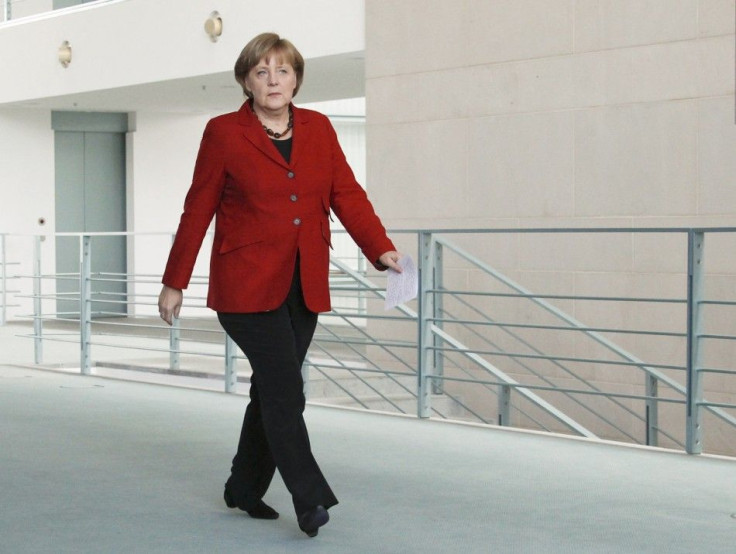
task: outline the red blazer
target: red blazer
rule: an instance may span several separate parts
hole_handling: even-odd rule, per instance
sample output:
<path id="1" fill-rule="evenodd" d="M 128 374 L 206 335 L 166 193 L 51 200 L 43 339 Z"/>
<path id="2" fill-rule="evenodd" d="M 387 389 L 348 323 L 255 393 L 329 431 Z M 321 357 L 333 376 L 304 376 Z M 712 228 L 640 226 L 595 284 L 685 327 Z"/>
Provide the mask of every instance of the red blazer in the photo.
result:
<path id="1" fill-rule="evenodd" d="M 356 181 L 339 145 L 334 130 L 326 117 L 314 111 L 292 107 L 294 120 L 291 162 L 287 163 L 266 134 L 247 101 L 239 111 L 216 117 L 207 123 L 199 149 L 192 182 L 162 280 L 163 284 L 180 289 L 187 288 L 198 252 L 212 218 L 216 216 L 215 233 L 211 257 L 207 305 L 214 310 L 225 312 L 254 312 L 272 310 L 283 304 L 290 287 L 297 250 L 300 254 L 300 268 L 304 299 L 308 308 L 315 312 L 330 311 L 328 274 L 330 241 L 329 214 L 331 208 L 374 267 L 380 255 L 395 249 L 364 191 Z"/>

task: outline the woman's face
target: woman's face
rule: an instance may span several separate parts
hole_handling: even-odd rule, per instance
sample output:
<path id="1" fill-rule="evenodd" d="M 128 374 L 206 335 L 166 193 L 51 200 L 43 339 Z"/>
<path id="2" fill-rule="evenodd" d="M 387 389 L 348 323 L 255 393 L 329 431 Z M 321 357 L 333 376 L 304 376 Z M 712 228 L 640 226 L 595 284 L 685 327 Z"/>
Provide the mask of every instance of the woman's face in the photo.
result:
<path id="1" fill-rule="evenodd" d="M 246 87 L 253 95 L 255 105 L 266 111 L 279 111 L 289 105 L 292 99 L 297 83 L 296 73 L 291 65 L 287 63 L 276 53 L 261 59 L 257 65 L 250 70 L 245 80 Z"/>

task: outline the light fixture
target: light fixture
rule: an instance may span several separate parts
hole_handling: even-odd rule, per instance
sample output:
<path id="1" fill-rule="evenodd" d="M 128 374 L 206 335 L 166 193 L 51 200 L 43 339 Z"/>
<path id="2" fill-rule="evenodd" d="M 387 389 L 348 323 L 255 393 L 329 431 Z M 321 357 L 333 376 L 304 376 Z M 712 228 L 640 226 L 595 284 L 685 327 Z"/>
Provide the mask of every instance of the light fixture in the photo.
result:
<path id="1" fill-rule="evenodd" d="M 72 49 L 70 44 L 68 41 L 64 41 L 61 45 L 58 50 L 58 60 L 64 68 L 68 67 L 72 60 Z"/>
<path id="2" fill-rule="evenodd" d="M 221 35 L 223 28 L 223 24 L 222 19 L 220 15 L 217 11 L 213 11 L 206 20 L 204 24 L 204 29 L 205 31 L 213 42 L 216 42 Z"/>

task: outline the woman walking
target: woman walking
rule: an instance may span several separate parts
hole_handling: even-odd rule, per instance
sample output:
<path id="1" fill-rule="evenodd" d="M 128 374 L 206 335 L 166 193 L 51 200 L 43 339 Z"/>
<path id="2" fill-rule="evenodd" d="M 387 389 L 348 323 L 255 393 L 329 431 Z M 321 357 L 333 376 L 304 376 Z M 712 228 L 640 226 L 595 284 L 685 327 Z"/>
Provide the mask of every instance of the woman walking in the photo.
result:
<path id="1" fill-rule="evenodd" d="M 225 485 L 224 498 L 227 506 L 240 508 L 256 519 L 275 519 L 280 515 L 262 500 L 277 468 L 290 492 L 300 529 L 312 538 L 329 519 L 328 509 L 338 502 L 312 454 L 303 415 L 305 405 L 301 368 L 316 327 L 318 313 L 330 310 L 328 274 L 330 241 L 329 214 L 333 211 L 373 265 L 380 270 L 390 268 L 400 272 L 397 251 L 347 163 L 328 118 L 316 112 L 295 107 L 292 103 L 304 77 L 304 59 L 289 41 L 269 32 L 254 37 L 245 47 L 235 63 L 235 76 L 247 98 L 240 110 L 211 119 L 204 130 L 191 185 L 165 271 L 159 302 L 160 315 L 169 325 L 179 312 L 201 243 L 213 217 L 215 222 L 207 305 L 216 312 L 221 325 L 247 356 L 252 368 L 250 396 L 231 473 Z"/>

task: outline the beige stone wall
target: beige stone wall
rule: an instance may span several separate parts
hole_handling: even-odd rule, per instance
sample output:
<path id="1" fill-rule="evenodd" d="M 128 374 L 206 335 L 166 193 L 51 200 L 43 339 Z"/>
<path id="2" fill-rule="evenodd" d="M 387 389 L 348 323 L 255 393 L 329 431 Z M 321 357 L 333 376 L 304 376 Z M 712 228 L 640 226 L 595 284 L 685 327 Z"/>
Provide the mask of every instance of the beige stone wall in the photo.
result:
<path id="1" fill-rule="evenodd" d="M 573 223 L 605 223 L 613 217 L 635 224 L 732 224 L 736 197 L 734 184 L 736 135 L 734 124 L 734 1 L 705 0 L 558 0 L 480 1 L 370 0 L 366 2 L 366 51 L 369 178 L 374 196 L 391 224 L 403 226 L 475 225 Z"/>
<path id="2" fill-rule="evenodd" d="M 736 225 L 736 131 L 734 108 L 734 0 L 366 0 L 366 91 L 368 150 L 367 178 L 372 198 L 389 228 L 676 227 Z M 534 292 L 547 294 L 684 297 L 686 262 L 685 236 L 623 234 L 607 236 L 503 235 L 480 238 L 457 237 L 466 248 Z M 555 304 L 590 326 L 684 332 L 684 307 L 597 303 L 563 300 Z M 736 299 L 736 235 L 708 238 L 707 291 L 711 298 Z M 683 340 L 616 335 L 610 337 L 641 358 L 683 366 Z M 580 371 L 605 389 L 643 395 L 643 380 L 638 372 L 602 366 L 581 367 Z M 538 332 L 533 341 L 547 351 L 574 356 L 604 355 L 588 340 Z M 536 323 L 546 318 L 523 302 L 486 301 L 497 319 Z M 449 261 L 448 270 L 453 286 L 493 287 L 480 274 L 458 261 Z M 705 381 L 709 396 L 720 401 L 735 401 L 736 376 L 712 375 Z M 708 308 L 708 332 L 734 332 L 734 309 Z M 733 368 L 731 345 L 709 345 L 708 364 Z M 661 408 L 676 437 L 682 440 L 683 408 Z M 712 426 L 709 446 L 721 452 L 735 434 Z M 619 424 L 638 437 L 644 436 L 637 419 L 618 413 Z M 493 413 L 492 402 L 465 385 L 463 395 Z M 414 250 L 413 237 L 400 235 L 397 242 L 408 251 Z M 622 437 L 601 423 L 596 430 L 604 436 Z M 526 372 L 506 362 L 505 369 L 522 377 Z M 684 382 L 682 372 L 672 371 L 673 377 Z"/>

